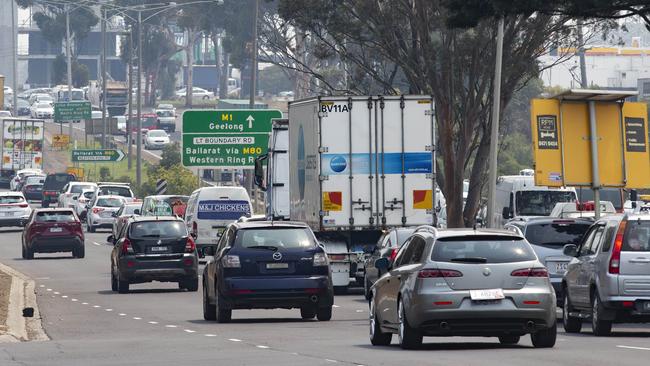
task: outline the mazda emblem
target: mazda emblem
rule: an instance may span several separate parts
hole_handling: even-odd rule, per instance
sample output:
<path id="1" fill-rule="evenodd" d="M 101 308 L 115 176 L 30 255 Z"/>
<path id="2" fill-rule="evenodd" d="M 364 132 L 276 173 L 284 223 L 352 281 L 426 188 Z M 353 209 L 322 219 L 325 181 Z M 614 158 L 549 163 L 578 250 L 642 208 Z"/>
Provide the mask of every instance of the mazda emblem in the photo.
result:
<path id="1" fill-rule="evenodd" d="M 273 259 L 277 261 L 281 260 L 282 258 L 282 254 L 279 252 L 274 252 L 272 256 Z"/>
<path id="2" fill-rule="evenodd" d="M 482 273 L 483 273 L 484 276 L 489 276 L 491 274 L 491 270 L 488 268 L 484 268 Z"/>

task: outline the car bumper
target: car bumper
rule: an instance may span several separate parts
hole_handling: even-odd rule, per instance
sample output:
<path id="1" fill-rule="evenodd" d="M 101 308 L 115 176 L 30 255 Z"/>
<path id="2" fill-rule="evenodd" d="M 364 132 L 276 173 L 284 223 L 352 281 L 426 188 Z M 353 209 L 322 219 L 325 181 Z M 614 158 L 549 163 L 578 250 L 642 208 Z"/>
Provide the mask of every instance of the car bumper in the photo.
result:
<path id="1" fill-rule="evenodd" d="M 323 307 L 333 305 L 333 289 L 331 285 L 331 281 L 328 276 L 311 276 L 299 277 L 293 276 L 291 277 L 270 277 L 229 278 L 225 279 L 220 292 L 227 307 L 234 309 L 247 309 L 298 308 L 306 306 L 314 306 Z"/>
<path id="2" fill-rule="evenodd" d="M 28 215 L 24 217 L 8 218 L 1 218 L 0 221 L 0 227 L 24 227 L 28 219 Z"/>
<path id="3" fill-rule="evenodd" d="M 85 241 L 77 236 L 69 236 L 67 237 L 40 237 L 33 239 L 29 247 L 29 248 L 35 252 L 45 253 L 66 252 L 82 247 Z"/>
<path id="4" fill-rule="evenodd" d="M 113 217 L 103 218 L 105 217 L 100 217 L 96 215 L 90 215 L 92 216 L 88 217 L 88 221 L 93 227 L 106 228 L 112 228 L 115 218 Z"/>
<path id="5" fill-rule="evenodd" d="M 27 200 L 42 200 L 43 196 L 41 192 L 37 192 L 29 193 L 25 192 L 24 195 Z"/>
<path id="6" fill-rule="evenodd" d="M 470 300 L 469 293 L 460 299 L 457 291 L 432 295 L 416 296 L 407 311 L 407 316 L 412 326 L 419 328 L 427 335 L 491 336 L 510 334 L 524 334 L 547 328 L 556 322 L 556 296 L 550 290 L 546 293 L 529 293 L 524 296 L 517 295 L 511 296 L 505 290 L 505 299 L 493 302 L 478 302 Z M 523 301 L 533 302 L 529 305 L 524 304 Z M 448 300 L 452 303 L 447 305 Z"/>
<path id="7" fill-rule="evenodd" d="M 149 143 L 145 145 L 151 149 L 163 149 L 169 144 L 167 143 Z"/>
<path id="8" fill-rule="evenodd" d="M 192 254 L 179 254 L 174 256 L 161 257 L 151 256 L 124 256 L 119 259 L 120 277 L 132 283 L 139 283 L 155 281 L 169 282 L 198 278 L 198 259 L 196 255 Z"/>

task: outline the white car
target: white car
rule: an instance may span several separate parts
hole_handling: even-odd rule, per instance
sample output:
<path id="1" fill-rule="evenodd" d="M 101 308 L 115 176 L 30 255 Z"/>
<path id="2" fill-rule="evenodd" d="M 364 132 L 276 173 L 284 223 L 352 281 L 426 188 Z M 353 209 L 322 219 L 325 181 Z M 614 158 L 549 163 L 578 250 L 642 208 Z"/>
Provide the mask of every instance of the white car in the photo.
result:
<path id="1" fill-rule="evenodd" d="M 29 100 L 30 104 L 34 104 L 40 102 L 48 102 L 52 103 L 54 102 L 54 98 L 49 94 L 41 93 L 34 93 L 30 95 Z"/>
<path id="2" fill-rule="evenodd" d="M 95 188 L 90 190 L 85 190 L 76 198 L 74 208 L 78 216 L 83 220 L 85 217 L 85 213 L 87 206 L 94 198 L 96 193 Z"/>
<path id="3" fill-rule="evenodd" d="M 0 119 L 7 118 L 13 117 L 10 111 L 2 110 L 0 110 Z"/>
<path id="4" fill-rule="evenodd" d="M 35 102 L 30 109 L 30 114 L 32 118 L 52 118 L 54 114 L 54 109 L 52 104 L 45 102 Z"/>
<path id="5" fill-rule="evenodd" d="M 109 195 L 100 196 L 95 197 L 89 206 L 86 218 L 87 230 L 92 233 L 96 231 L 97 228 L 108 228 L 112 229 L 115 218 L 112 213 L 117 212 L 122 205 L 126 202 L 125 198 L 121 196 Z"/>
<path id="6" fill-rule="evenodd" d="M 145 149 L 161 149 L 170 144 L 170 139 L 168 134 L 163 130 L 149 130 L 143 138 L 144 146 Z"/>
<path id="7" fill-rule="evenodd" d="M 12 88 L 8 86 L 4 86 L 4 94 L 5 96 L 12 95 L 13 95 L 13 91 L 14 92 Z"/>
<path id="8" fill-rule="evenodd" d="M 43 171 L 39 169 L 24 169 L 22 170 L 18 170 L 13 178 L 11 179 L 10 184 L 10 190 L 14 191 L 17 190 L 18 186 L 20 182 L 25 176 L 30 175 L 45 175 Z"/>
<path id="9" fill-rule="evenodd" d="M 127 202 L 131 202 L 135 201 L 135 194 L 131 189 L 129 183 L 113 182 L 98 182 L 97 194 L 100 196 L 112 195 L 113 196 L 120 196 L 124 198 Z"/>
<path id="10" fill-rule="evenodd" d="M 192 91 L 192 95 L 193 99 L 199 99 L 206 100 L 213 99 L 215 94 L 202 88 L 197 87 L 193 87 Z M 177 99 L 182 99 L 186 97 L 186 88 L 180 88 L 182 89 L 177 90 L 175 94 Z"/>
<path id="11" fill-rule="evenodd" d="M 68 183 L 62 188 L 58 198 L 58 207 L 63 208 L 74 208 L 76 205 L 75 200 L 80 196 L 83 191 L 88 190 L 93 190 L 93 191 L 97 189 L 97 184 L 90 182 L 83 182 L 73 181 Z"/>
<path id="12" fill-rule="evenodd" d="M 22 193 L 18 192 L 0 192 L 0 227 L 13 227 L 17 226 L 24 227 L 28 219 L 32 212 L 32 209 Z"/>

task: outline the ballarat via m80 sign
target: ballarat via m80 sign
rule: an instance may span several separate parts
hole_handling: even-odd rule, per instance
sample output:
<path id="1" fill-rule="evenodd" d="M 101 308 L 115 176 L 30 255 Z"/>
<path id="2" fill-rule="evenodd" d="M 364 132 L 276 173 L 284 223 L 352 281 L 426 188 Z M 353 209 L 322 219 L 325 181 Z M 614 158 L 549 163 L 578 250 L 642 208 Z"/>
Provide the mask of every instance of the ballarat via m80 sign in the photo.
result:
<path id="1" fill-rule="evenodd" d="M 267 152 L 268 141 L 272 126 L 271 119 L 282 118 L 282 112 L 277 110 L 258 110 L 238 109 L 236 110 L 191 110 L 183 113 L 182 130 L 182 161 L 184 166 L 191 166 L 217 168 L 252 168 L 256 157 Z"/>

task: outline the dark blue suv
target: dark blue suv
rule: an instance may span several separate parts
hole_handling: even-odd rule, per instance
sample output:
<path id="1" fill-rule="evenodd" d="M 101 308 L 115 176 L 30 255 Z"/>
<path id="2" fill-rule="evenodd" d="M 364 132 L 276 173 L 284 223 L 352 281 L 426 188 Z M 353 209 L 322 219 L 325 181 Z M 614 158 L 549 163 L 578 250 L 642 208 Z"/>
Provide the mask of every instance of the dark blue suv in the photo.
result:
<path id="1" fill-rule="evenodd" d="M 204 254 L 215 257 L 206 264 L 203 274 L 203 302 L 204 318 L 222 323 L 230 322 L 233 309 L 246 309 L 299 308 L 303 319 L 316 318 L 324 322 L 331 319 L 333 300 L 333 289 L 329 264 L 326 254 L 307 225 L 300 223 L 260 221 L 231 223 L 222 234 L 218 245 L 204 248 Z"/>

